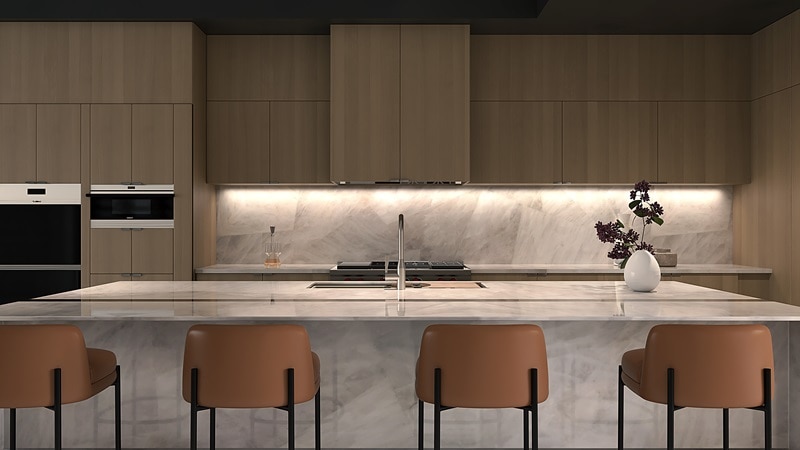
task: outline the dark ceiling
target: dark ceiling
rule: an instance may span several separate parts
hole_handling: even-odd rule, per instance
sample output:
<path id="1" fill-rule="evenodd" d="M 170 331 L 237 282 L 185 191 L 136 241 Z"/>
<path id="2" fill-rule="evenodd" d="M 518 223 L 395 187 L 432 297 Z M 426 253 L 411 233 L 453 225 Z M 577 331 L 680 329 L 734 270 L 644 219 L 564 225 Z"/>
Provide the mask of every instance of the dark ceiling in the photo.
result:
<path id="1" fill-rule="evenodd" d="M 120 21 L 193 21 L 208 34 L 327 34 L 330 23 L 470 23 L 473 34 L 751 34 L 800 8 L 800 0 L 463 0 L 279 0 L 227 0 L 211 2 L 195 0 L 28 0 L 4 2 L 0 9 L 0 21 L 59 21 L 63 20 Z"/>

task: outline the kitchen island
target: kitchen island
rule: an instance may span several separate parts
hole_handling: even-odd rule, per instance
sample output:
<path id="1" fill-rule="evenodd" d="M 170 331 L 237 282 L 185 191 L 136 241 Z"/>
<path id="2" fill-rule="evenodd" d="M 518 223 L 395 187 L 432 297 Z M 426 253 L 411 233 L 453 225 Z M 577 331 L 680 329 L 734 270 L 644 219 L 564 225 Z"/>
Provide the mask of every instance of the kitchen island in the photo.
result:
<path id="1" fill-rule="evenodd" d="M 550 398 L 540 406 L 540 444 L 542 448 L 611 448 L 616 446 L 616 369 L 623 351 L 643 346 L 649 327 L 663 322 L 767 323 L 773 334 L 776 362 L 776 391 L 773 434 L 775 448 L 800 447 L 797 425 L 791 428 L 789 418 L 800 414 L 797 389 L 789 390 L 790 383 L 797 383 L 800 360 L 800 308 L 676 282 L 662 282 L 654 293 L 633 293 L 621 282 L 486 282 L 484 288 L 382 290 L 378 289 L 308 289 L 309 282 L 120 282 L 47 297 L 41 300 L 0 306 L 0 322 L 70 322 L 83 328 L 88 345 L 115 351 L 122 367 L 123 446 L 142 448 L 184 447 L 188 444 L 189 408 L 179 394 L 184 335 L 193 322 L 239 323 L 291 322 L 306 325 L 322 364 L 322 435 L 324 448 L 416 448 L 416 398 L 414 394 L 414 367 L 422 330 L 429 324 L 443 322 L 486 323 L 537 323 L 545 330 L 550 374 Z M 521 413 L 516 410 L 455 410 L 443 413 L 443 448 L 522 447 Z M 218 410 L 217 443 L 219 448 L 285 447 L 285 412 L 275 410 Z M 89 401 L 65 408 L 64 447 L 109 447 L 113 441 L 113 395 L 104 393 Z M 665 407 L 626 395 L 626 446 L 633 448 L 664 447 Z M 717 411 L 687 409 L 676 414 L 677 446 L 721 447 L 721 414 Z M 37 409 L 19 411 L 18 440 L 20 447 L 48 447 L 51 443 L 51 412 Z M 762 413 L 735 409 L 731 414 L 731 443 L 736 447 L 763 447 Z M 312 402 L 298 407 L 297 443 L 300 448 L 313 447 Z M 207 419 L 201 413 L 199 445 L 207 445 Z"/>

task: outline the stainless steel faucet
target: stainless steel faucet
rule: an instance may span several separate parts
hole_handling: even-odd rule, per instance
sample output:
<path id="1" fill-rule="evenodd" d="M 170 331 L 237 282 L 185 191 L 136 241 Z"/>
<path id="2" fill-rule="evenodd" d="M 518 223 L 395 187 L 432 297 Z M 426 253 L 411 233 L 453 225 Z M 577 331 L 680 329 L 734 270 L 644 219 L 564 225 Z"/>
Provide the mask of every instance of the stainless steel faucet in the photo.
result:
<path id="1" fill-rule="evenodd" d="M 405 290 L 406 284 L 404 253 L 404 218 L 403 214 L 399 214 L 398 231 L 398 263 L 397 268 L 398 282 L 397 286 L 398 290 Z"/>

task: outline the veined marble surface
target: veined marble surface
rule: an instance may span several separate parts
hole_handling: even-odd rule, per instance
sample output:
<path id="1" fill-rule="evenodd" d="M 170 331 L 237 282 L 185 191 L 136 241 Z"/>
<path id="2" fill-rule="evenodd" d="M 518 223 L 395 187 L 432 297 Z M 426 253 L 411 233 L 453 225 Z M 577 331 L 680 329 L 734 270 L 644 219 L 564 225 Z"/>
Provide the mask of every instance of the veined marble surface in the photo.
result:
<path id="1" fill-rule="evenodd" d="M 240 321 L 266 318 L 280 320 L 402 320 L 415 319 L 448 320 L 546 321 L 651 320 L 687 321 L 800 320 L 800 307 L 760 300 L 745 296 L 677 282 L 661 282 L 655 292 L 645 293 L 632 292 L 623 282 L 485 282 L 486 289 L 467 288 L 409 289 L 404 290 L 344 288 L 309 289 L 310 282 L 197 282 L 123 281 L 44 297 L 43 301 L 20 302 L 0 306 L 0 320 L 76 320 L 120 318 L 135 320 L 207 320 Z"/>
<path id="2" fill-rule="evenodd" d="M 217 264 L 254 264 L 263 262 L 270 225 L 276 225 L 276 240 L 283 244 L 281 259 L 285 263 L 334 263 L 341 260 L 356 261 L 383 260 L 386 255 L 397 256 L 397 214 L 405 214 L 406 260 L 460 260 L 478 264 L 605 264 L 611 246 L 597 241 L 594 223 L 619 219 L 629 226 L 633 217 L 627 206 L 630 187 L 565 187 L 373 186 L 367 187 L 334 186 L 298 188 L 219 187 L 217 198 Z M 729 264 L 733 262 L 732 187 L 668 187 L 657 184 L 649 194 L 665 208 L 664 226 L 648 226 L 646 240 L 659 248 L 670 248 L 678 254 L 679 264 Z"/>
<path id="3" fill-rule="evenodd" d="M 85 334 L 87 345 L 114 351 L 121 365 L 123 444 L 126 448 L 186 448 L 189 440 L 189 405 L 182 400 L 180 379 L 184 341 L 188 328 L 196 322 L 301 322 L 309 332 L 313 349 L 321 358 L 322 433 L 323 448 L 416 448 L 417 400 L 414 389 L 414 369 L 423 329 L 433 323 L 537 322 L 542 326 L 547 344 L 550 396 L 539 408 L 541 448 L 613 448 L 616 444 L 617 366 L 624 351 L 644 346 L 648 330 L 657 323 L 680 321 L 705 322 L 766 323 L 772 333 L 775 358 L 775 399 L 773 413 L 774 448 L 799 448 L 797 422 L 789 419 L 800 414 L 794 387 L 800 380 L 797 357 L 800 341 L 800 308 L 675 282 L 662 282 L 654 294 L 636 294 L 617 282 L 487 282 L 488 289 L 407 290 L 405 300 L 398 300 L 396 291 L 356 290 L 306 290 L 306 282 L 120 282 L 49 297 L 51 301 L 21 302 L 0 306 L 0 323 L 65 322 L 77 324 Z M 523 440 L 519 410 L 455 409 L 442 414 L 442 448 L 520 448 Z M 217 413 L 217 448 L 279 448 L 286 445 L 286 413 L 272 409 L 254 410 L 220 409 Z M 113 396 L 110 391 L 64 409 L 64 443 L 66 448 L 109 448 L 113 442 Z M 628 391 L 625 400 L 625 445 L 629 448 L 664 448 L 665 407 L 642 400 Z M 676 414 L 676 446 L 700 448 L 721 447 L 720 414 L 718 410 L 684 409 Z M 48 448 L 52 443 L 52 413 L 40 407 L 18 410 L 18 445 L 27 448 Z M 731 444 L 737 448 L 763 447 L 763 414 L 748 410 L 731 410 Z M 297 406 L 297 446 L 304 449 L 313 446 L 313 402 Z M 199 446 L 208 447 L 207 413 L 199 414 Z M 426 405 L 426 445 L 432 443 L 432 410 Z"/>
<path id="4" fill-rule="evenodd" d="M 473 275 L 488 274 L 498 274 L 527 273 L 544 275 L 548 273 L 557 274 L 615 274 L 622 275 L 623 271 L 610 263 L 602 264 L 474 264 L 467 262 L 466 264 L 471 270 Z M 267 269 L 261 264 L 217 264 L 196 269 L 194 273 L 238 274 L 261 273 L 279 274 L 284 273 L 328 273 L 333 264 L 287 264 L 277 269 Z M 771 274 L 772 270 L 768 268 L 728 264 L 680 264 L 676 267 L 661 267 L 661 274 Z"/>

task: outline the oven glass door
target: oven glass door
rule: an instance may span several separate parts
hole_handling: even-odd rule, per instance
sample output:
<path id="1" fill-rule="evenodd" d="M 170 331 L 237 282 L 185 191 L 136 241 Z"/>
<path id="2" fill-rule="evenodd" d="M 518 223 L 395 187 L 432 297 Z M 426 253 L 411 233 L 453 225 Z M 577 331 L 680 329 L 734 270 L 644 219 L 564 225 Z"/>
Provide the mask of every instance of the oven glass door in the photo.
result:
<path id="1" fill-rule="evenodd" d="M 90 201 L 90 215 L 92 220 L 173 220 L 173 215 L 174 194 L 143 194 L 92 194 Z"/>
<path id="2" fill-rule="evenodd" d="M 29 205 L 0 205 L 0 257 L 0 265 L 80 265 L 80 205 L 39 204 Z"/>
<path id="3" fill-rule="evenodd" d="M 0 291 L 0 304 L 29 299 L 52 294 L 78 289 L 81 287 L 80 270 L 0 270 L 0 286 L 4 286 Z"/>

